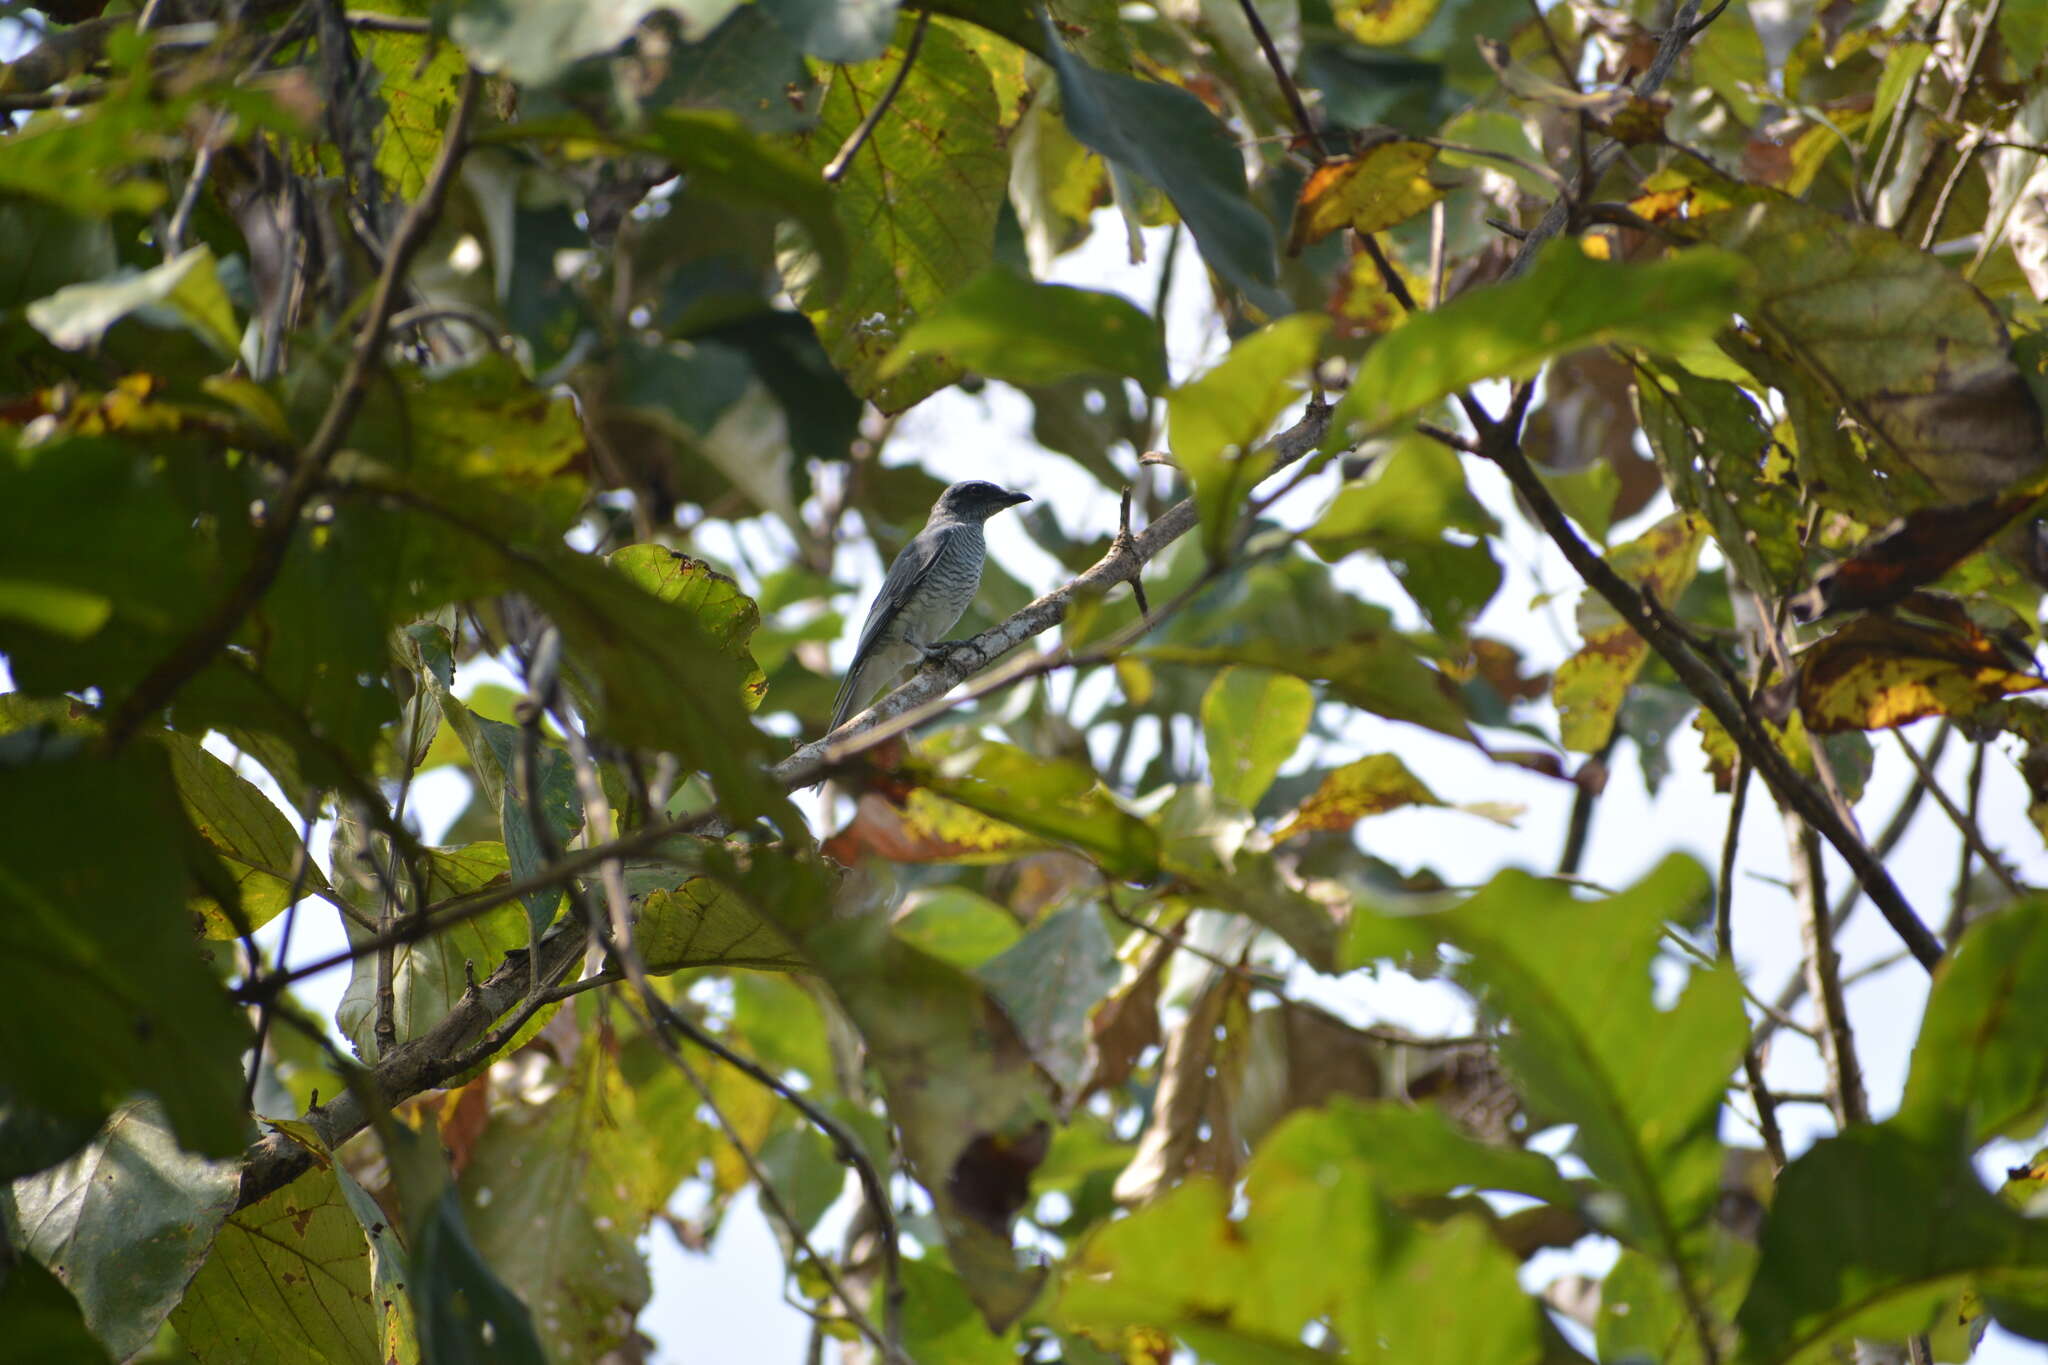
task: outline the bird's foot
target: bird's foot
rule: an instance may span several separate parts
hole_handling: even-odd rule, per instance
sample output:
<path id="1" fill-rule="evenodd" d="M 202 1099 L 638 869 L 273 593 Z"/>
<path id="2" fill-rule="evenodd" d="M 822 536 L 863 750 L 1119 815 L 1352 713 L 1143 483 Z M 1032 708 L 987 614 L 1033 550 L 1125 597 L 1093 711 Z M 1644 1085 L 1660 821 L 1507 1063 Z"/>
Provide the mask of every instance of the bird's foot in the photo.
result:
<path id="1" fill-rule="evenodd" d="M 926 663 L 931 664 L 943 664 L 949 662 L 955 652 L 967 647 L 971 642 L 963 640 L 944 640 L 933 643 L 912 642 L 921 652 Z"/>

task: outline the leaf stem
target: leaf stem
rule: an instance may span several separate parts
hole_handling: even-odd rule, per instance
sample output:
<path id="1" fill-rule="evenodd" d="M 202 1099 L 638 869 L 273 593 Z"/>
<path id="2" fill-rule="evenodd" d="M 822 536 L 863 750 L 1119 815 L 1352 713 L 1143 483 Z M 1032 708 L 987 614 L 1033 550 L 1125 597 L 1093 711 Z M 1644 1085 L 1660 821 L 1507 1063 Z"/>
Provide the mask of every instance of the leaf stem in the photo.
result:
<path id="1" fill-rule="evenodd" d="M 844 176 L 852 161 L 870 137 L 905 83 L 921 46 L 931 15 L 929 9 L 920 11 L 905 49 L 904 57 L 893 79 L 834 156 L 822 169 L 822 178 L 829 183 L 836 183 Z"/>

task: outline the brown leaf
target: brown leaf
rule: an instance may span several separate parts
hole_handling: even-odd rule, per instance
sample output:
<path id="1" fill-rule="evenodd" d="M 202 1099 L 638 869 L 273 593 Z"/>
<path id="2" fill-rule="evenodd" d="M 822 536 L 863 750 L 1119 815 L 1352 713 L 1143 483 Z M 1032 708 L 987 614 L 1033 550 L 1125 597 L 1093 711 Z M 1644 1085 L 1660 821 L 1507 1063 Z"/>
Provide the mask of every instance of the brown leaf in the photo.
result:
<path id="1" fill-rule="evenodd" d="M 1170 939 L 1154 940 L 1136 976 L 1097 1006 L 1090 1018 L 1090 1073 L 1071 1103 L 1076 1106 L 1092 1094 L 1121 1085 L 1130 1077 L 1140 1056 L 1163 1039 L 1159 1017 L 1159 1001 L 1164 974 L 1177 945 Z"/>
<path id="2" fill-rule="evenodd" d="M 947 1191 L 959 1210 L 990 1231 L 1007 1240 L 1010 1221 L 1029 1199 L 1031 1173 L 1043 1162 L 1050 1148 L 1051 1126 L 1041 1119 L 1017 1137 L 998 1132 L 986 1132 L 976 1135 L 961 1152 L 947 1178 Z"/>
<path id="3" fill-rule="evenodd" d="M 2040 499 L 2044 481 L 2035 480 L 2025 487 L 1959 504 L 1918 509 L 1897 519 L 1845 559 L 1816 573 L 1812 587 L 1791 599 L 1789 607 L 1796 621 L 1810 622 L 1836 612 L 1884 607 L 1942 576 L 1972 554 Z"/>
<path id="4" fill-rule="evenodd" d="M 1112 1192 L 1120 1204 L 1144 1204 L 1192 1171 L 1207 1171 L 1227 1185 L 1234 1179 L 1244 1154 L 1234 1119 L 1235 1099 L 1242 1079 L 1250 979 L 1239 973 L 1218 971 L 1167 1044 L 1150 1121 L 1141 1134 L 1135 1154 L 1115 1182 Z"/>
<path id="5" fill-rule="evenodd" d="M 965 864 L 1007 862 L 1021 853 L 1045 849 L 1046 843 L 1010 826 L 957 805 L 921 787 L 905 790 L 899 806 L 875 789 L 861 794 L 851 821 L 821 845 L 825 855 L 849 867 L 867 855 L 898 863 L 942 863 Z"/>

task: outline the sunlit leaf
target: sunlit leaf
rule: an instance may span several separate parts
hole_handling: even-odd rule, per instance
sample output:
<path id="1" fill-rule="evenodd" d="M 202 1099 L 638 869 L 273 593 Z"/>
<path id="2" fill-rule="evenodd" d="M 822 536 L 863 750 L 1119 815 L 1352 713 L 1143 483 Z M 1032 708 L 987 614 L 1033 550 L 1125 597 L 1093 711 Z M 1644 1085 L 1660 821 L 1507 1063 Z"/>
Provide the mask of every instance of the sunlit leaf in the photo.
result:
<path id="1" fill-rule="evenodd" d="M 931 24 L 889 111 L 848 167 L 832 196 L 835 214 L 845 239 L 857 246 L 843 290 L 833 291 L 829 274 L 817 281 L 796 273 L 788 280 L 853 391 L 891 413 L 909 407 L 958 375 L 958 367 L 928 357 L 885 379 L 880 370 L 909 327 L 987 267 L 993 257 L 995 228 L 1007 178 L 1007 163 L 1000 153 L 1002 111 L 997 104 L 988 68 L 970 46 L 942 24 Z M 817 127 L 806 139 L 804 154 L 813 167 L 822 167 L 835 156 L 866 112 L 903 70 L 904 53 L 895 46 L 876 60 L 833 70 Z M 789 257 L 785 268 L 806 273 L 805 263 Z"/>
<path id="2" fill-rule="evenodd" d="M 26 317 L 57 346 L 75 351 L 95 345 L 115 323 L 131 315 L 157 325 L 178 326 L 194 333 L 225 357 L 235 355 L 242 335 L 229 299 L 218 278 L 211 249 L 201 244 L 160 265 L 139 273 L 122 273 L 101 281 L 69 285 L 27 306 Z"/>
<path id="3" fill-rule="evenodd" d="M 1167 387 L 1166 359 L 1158 327 L 1137 306 L 1116 294 L 1032 282 L 1007 270 L 995 267 L 976 276 L 914 324 L 881 368 L 885 379 L 909 367 L 919 355 L 938 355 L 979 374 L 1023 385 L 1049 384 L 1081 374 L 1129 375 L 1155 394 Z"/>
<path id="4" fill-rule="evenodd" d="M 1225 557 L 1245 499 L 1271 466 L 1272 454 L 1258 444 L 1296 395 L 1298 385 L 1314 364 L 1329 321 L 1319 316 L 1301 315 L 1282 319 L 1237 343 L 1219 364 L 1173 391 L 1168 400 L 1169 439 L 1174 460 L 1193 481 L 1205 548 L 1214 560 Z"/>
<path id="5" fill-rule="evenodd" d="M 1953 953 L 1940 965 L 1921 1027 L 1897 1123 L 1931 1135 L 1941 1135 L 1951 1123 L 1961 1121 L 1973 1146 L 1996 1135 L 2022 1139 L 2038 1132 L 2043 1104 L 2048 1104 L 2048 1056 L 2038 1044 L 2048 1026 L 2048 997 L 2033 986 L 2048 969 L 2048 905 L 2030 900 L 1993 913 L 1973 924 Z"/>
<path id="6" fill-rule="evenodd" d="M 1325 447 L 1334 449 L 1381 430 L 1482 378 L 1528 375 L 1548 357 L 1588 346 L 1613 343 L 1664 353 L 1712 337 L 1734 310 L 1746 267 L 1730 253 L 1692 250 L 1655 263 L 1623 266 L 1593 261 L 1569 241 L 1547 248 L 1525 276 L 1465 293 L 1440 308 L 1416 316 L 1375 345 L 1334 414 Z"/>
<path id="7" fill-rule="evenodd" d="M 1377 144 L 1351 157 L 1323 162 L 1302 186 L 1288 243 L 1290 256 L 1346 226 L 1360 233 L 1375 233 L 1399 225 L 1441 199 L 1449 190 L 1435 183 L 1427 173 L 1436 159 L 1438 149 L 1425 143 L 1397 140 Z"/>
<path id="8" fill-rule="evenodd" d="M 1204 694 L 1201 711 L 1202 727 L 1210 765 L 1210 783 L 1219 799 L 1245 810 L 1253 809 L 1307 730 L 1313 711 L 1314 691 L 1296 677 L 1251 669 L 1225 668 Z"/>
<path id="9" fill-rule="evenodd" d="M 286 908 L 295 886 L 301 895 L 327 889 L 327 880 L 278 806 L 236 771 L 189 736 L 167 731 L 161 739 L 169 753 L 181 801 L 197 832 L 223 860 L 241 891 L 240 905 L 232 915 L 211 901 L 200 902 L 209 938 L 233 938 L 248 928 L 260 927 Z"/>
<path id="10" fill-rule="evenodd" d="M 1419 34 L 1430 23 L 1438 7 L 1438 0 L 1338 0 L 1332 7 L 1333 17 L 1345 32 L 1360 42 L 1380 46 L 1390 46 L 1406 42 Z"/>
<path id="11" fill-rule="evenodd" d="M 1859 616 L 1798 655 L 1798 694 L 1801 711 L 1810 730 L 1889 729 L 1928 715 L 1967 715 L 2002 698 L 2048 688 L 2048 680 L 2027 669 L 1965 617 L 1931 625 L 1875 614 Z"/>
<path id="12" fill-rule="evenodd" d="M 790 950 L 777 930 L 760 920 L 744 902 L 709 877 L 691 877 L 670 889 L 653 890 L 640 903 L 634 941 L 648 972 L 660 974 L 693 967 L 722 966 L 761 969 L 793 969 L 803 961 Z"/>
<path id="13" fill-rule="evenodd" d="M 685 607 L 698 619 L 706 634 L 745 670 L 744 695 L 750 708 L 757 706 L 767 690 L 766 680 L 748 649 L 748 641 L 760 622 L 760 610 L 733 580 L 704 562 L 660 546 L 640 544 L 614 553 L 607 562 L 659 600 Z"/>

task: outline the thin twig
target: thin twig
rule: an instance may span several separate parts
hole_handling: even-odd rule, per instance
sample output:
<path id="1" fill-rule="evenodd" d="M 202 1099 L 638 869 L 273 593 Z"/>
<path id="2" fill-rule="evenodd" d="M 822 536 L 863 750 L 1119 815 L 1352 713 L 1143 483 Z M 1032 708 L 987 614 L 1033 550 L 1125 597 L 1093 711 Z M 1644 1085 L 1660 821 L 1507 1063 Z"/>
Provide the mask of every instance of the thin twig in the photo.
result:
<path id="1" fill-rule="evenodd" d="M 1675 66 L 1686 44 L 1701 31 L 1704 24 L 1698 21 L 1701 0 L 1683 0 L 1666 31 L 1649 68 L 1634 89 L 1636 94 L 1645 99 L 1655 93 Z M 1555 200 L 1535 227 L 1528 231 L 1507 273 L 1510 279 L 1529 269 L 1540 247 L 1563 230 L 1570 220 L 1574 202 L 1568 194 Z M 1609 141 L 1590 155 L 1583 179 L 1593 185 L 1625 148 L 1619 141 Z"/>
<path id="2" fill-rule="evenodd" d="M 1957 877 L 1951 899 L 1951 909 L 1943 930 L 1943 939 L 1953 949 L 1969 923 L 1971 903 L 1971 846 L 1967 839 L 1963 843 Z M 1967 817 L 1971 827 L 1977 827 L 1977 818 L 1983 786 L 1986 744 L 1980 742 L 1975 747 L 1971 768 L 1967 781 Z M 1992 866 L 2002 872 L 2002 865 L 1993 860 Z"/>
<path id="3" fill-rule="evenodd" d="M 905 83 L 921 46 L 931 15 L 929 9 L 920 11 L 905 49 L 904 58 L 891 82 L 846 140 L 838 152 L 822 169 L 822 178 L 834 184 L 844 176 L 853 159 L 868 140 Z"/>
<path id="4" fill-rule="evenodd" d="M 1841 1127 L 1869 1122 L 1870 1115 L 1841 983 L 1839 957 L 1835 947 L 1826 898 L 1825 875 L 1818 836 L 1812 825 L 1788 808 L 1784 814 L 1791 851 L 1793 890 L 1801 912 L 1809 988 L 1819 1007 L 1821 1052 L 1826 1067 L 1833 1110 Z"/>
<path id="5" fill-rule="evenodd" d="M 421 194 L 408 209 L 392 239 L 369 308 L 343 376 L 285 489 L 265 513 L 265 525 L 244 571 L 226 597 L 159 662 L 112 711 L 101 743 L 108 751 L 118 750 L 194 676 L 224 649 L 282 569 L 301 517 L 366 397 L 369 377 L 381 354 L 386 324 L 395 308 L 405 272 L 438 216 L 466 148 L 469 126 L 481 80 L 473 70 L 467 72 L 438 153 Z"/>
<path id="6" fill-rule="evenodd" d="M 1961 835 L 1965 846 L 1963 880 L 1967 880 L 1970 853 L 1981 859 L 2016 900 L 2029 894 L 1990 846 L 1976 820 L 1956 804 L 1941 787 L 1927 760 L 1915 749 L 1902 732 L 1894 732 L 1897 742 L 1927 789 Z"/>
<path id="7" fill-rule="evenodd" d="M 1716 899 L 1715 923 L 1717 956 L 1732 969 L 1735 965 L 1732 925 L 1733 884 L 1741 826 L 1750 776 L 1750 768 L 1746 755 L 1738 752 L 1733 781 L 1730 811 L 1720 860 Z"/>
<path id="8" fill-rule="evenodd" d="M 1325 158 L 1326 152 L 1297 86 L 1282 56 L 1270 35 L 1253 0 L 1239 0 L 1240 7 L 1290 110 L 1300 137 L 1315 160 L 1319 163 Z"/>
<path id="9" fill-rule="evenodd" d="M 315 815 L 302 816 L 302 832 L 284 912 L 284 921 L 276 959 L 281 966 L 288 960 L 295 927 L 299 900 L 303 898 L 308 877 L 313 865 L 309 844 Z M 250 1066 L 244 1089 L 243 1108 L 252 1110 L 275 1003 L 275 997 L 266 996 L 257 1003 L 257 1019 Z M 252 979 L 256 967 L 251 963 Z"/>

